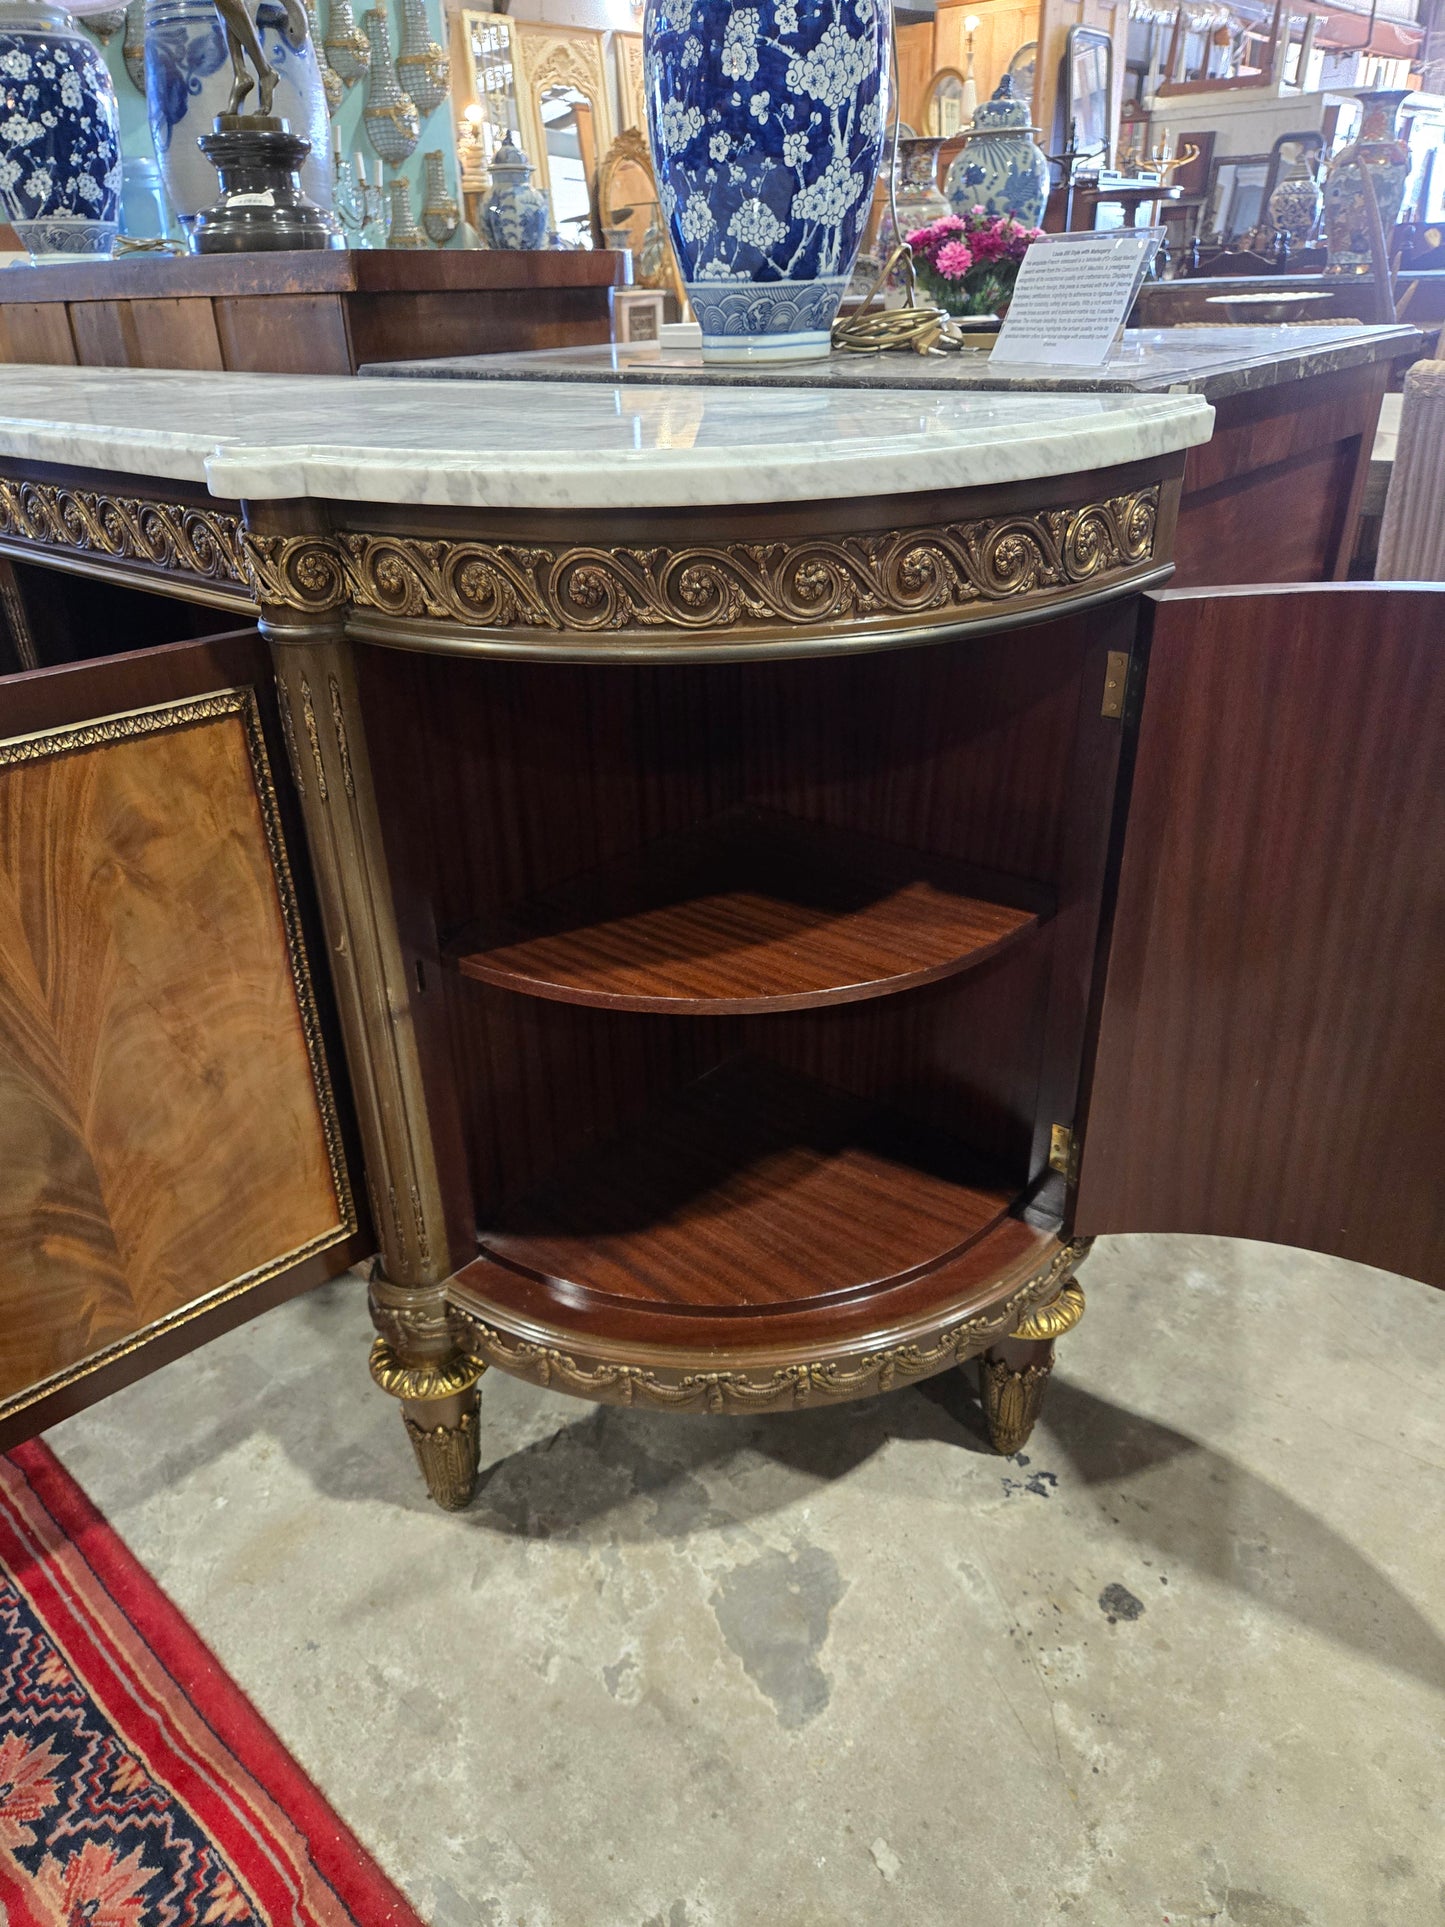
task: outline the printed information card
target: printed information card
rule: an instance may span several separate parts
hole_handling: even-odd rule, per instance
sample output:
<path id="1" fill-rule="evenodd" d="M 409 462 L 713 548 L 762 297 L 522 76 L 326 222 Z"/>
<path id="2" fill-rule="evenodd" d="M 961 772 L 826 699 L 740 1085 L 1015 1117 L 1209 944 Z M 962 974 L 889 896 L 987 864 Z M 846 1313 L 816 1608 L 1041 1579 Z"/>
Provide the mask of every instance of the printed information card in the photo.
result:
<path id="1" fill-rule="evenodd" d="M 1102 368 L 1120 337 L 1123 325 L 1161 239 L 1160 227 L 1045 235 L 1031 244 L 1019 269 L 1010 305 L 990 355 L 990 365 L 1048 365 L 1079 368 Z"/>

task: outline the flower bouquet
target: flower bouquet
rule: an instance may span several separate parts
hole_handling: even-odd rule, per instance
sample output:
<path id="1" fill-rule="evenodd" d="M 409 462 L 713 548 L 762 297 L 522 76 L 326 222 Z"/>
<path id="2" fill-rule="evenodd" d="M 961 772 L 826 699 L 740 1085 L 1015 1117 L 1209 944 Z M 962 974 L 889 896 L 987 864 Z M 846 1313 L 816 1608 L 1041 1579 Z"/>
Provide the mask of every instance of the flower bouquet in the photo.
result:
<path id="1" fill-rule="evenodd" d="M 1009 302 L 1019 266 L 1029 245 L 1043 232 L 1007 216 L 993 217 L 978 205 L 966 217 L 950 214 L 906 235 L 920 288 L 938 305 L 954 316 L 1002 314 Z"/>

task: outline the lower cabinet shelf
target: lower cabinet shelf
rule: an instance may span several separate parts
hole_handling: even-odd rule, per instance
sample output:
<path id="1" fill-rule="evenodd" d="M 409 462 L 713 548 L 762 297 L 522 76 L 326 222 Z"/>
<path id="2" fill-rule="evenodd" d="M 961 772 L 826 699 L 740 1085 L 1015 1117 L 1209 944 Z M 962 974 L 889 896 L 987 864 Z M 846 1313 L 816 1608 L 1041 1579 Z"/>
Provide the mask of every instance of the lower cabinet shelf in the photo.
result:
<path id="1" fill-rule="evenodd" d="M 722 1374 L 719 1409 L 758 1409 L 808 1396 L 858 1396 L 948 1365 L 1016 1322 L 1020 1307 L 1045 1292 L 1060 1241 L 1012 1216 L 1013 1191 L 959 1144 L 884 1107 L 795 1075 L 770 1062 L 744 1056 L 706 1075 L 612 1143 L 589 1151 L 497 1217 L 483 1234 L 481 1255 L 450 1282 L 449 1297 L 464 1345 L 517 1371 L 516 1346 L 530 1348 L 541 1381 L 572 1376 L 565 1388 L 608 1400 L 675 1404 L 686 1395 L 709 1403 L 702 1380 Z"/>

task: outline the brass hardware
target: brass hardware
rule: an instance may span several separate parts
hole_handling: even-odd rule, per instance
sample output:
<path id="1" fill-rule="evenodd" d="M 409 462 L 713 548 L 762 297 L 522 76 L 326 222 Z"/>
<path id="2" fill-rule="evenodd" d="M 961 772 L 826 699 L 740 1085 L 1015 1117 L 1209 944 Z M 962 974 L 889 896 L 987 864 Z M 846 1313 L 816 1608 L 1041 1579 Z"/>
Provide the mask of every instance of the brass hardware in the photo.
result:
<path id="1" fill-rule="evenodd" d="M 312 694 L 308 680 L 303 673 L 300 679 L 300 690 L 304 725 L 312 757 L 318 792 L 323 804 L 329 797 Z"/>
<path id="2" fill-rule="evenodd" d="M 35 763 L 50 758 L 234 717 L 242 722 L 287 945 L 288 959 L 338 1211 L 338 1224 L 294 1249 L 269 1260 L 0 1403 L 0 1418 L 7 1418 L 131 1354 L 216 1307 L 259 1286 L 356 1234 L 358 1220 L 346 1165 L 340 1121 L 323 1046 L 314 989 L 304 948 L 294 881 L 282 835 L 279 809 L 254 691 L 243 686 L 0 742 L 0 769 Z"/>
<path id="3" fill-rule="evenodd" d="M 1073 1185 L 1077 1182 L 1079 1150 L 1070 1127 L 1060 1124 L 1053 1124 L 1050 1136 L 1049 1167 L 1065 1178 L 1068 1184 Z"/>
<path id="4" fill-rule="evenodd" d="M 662 630 L 706 638 L 762 628 L 789 630 L 863 620 L 934 628 L 1004 602 L 1119 577 L 1152 557 L 1160 491 L 1157 486 L 1081 506 L 845 537 L 641 548 L 551 545 L 354 532 L 285 535 L 245 529 L 241 541 L 257 598 L 265 607 L 323 614 L 347 604 L 395 619 L 451 622 L 496 632 L 523 630 L 604 637 Z"/>
<path id="5" fill-rule="evenodd" d="M 477 1383 L 487 1368 L 484 1362 L 456 1353 L 409 1365 L 386 1338 L 378 1335 L 372 1347 L 369 1371 L 381 1389 L 402 1401 L 402 1419 L 430 1497 L 445 1510 L 460 1510 L 472 1497 L 478 1464 Z M 444 1321 L 437 1326 L 442 1343 L 451 1343 Z M 409 1323 L 403 1311 L 402 1324 Z"/>
<path id="6" fill-rule="evenodd" d="M 403 1409 L 403 1422 L 430 1497 L 445 1511 L 462 1510 L 470 1501 L 475 1486 L 479 1449 L 476 1411 L 467 1408 L 461 1412 L 455 1424 L 423 1425 Z"/>
<path id="7" fill-rule="evenodd" d="M 0 555 L 0 615 L 8 629 L 22 669 L 34 669 L 40 666 L 24 600 L 11 561 Z"/>
<path id="8" fill-rule="evenodd" d="M 454 1353 L 450 1358 L 407 1365 L 386 1338 L 379 1336 L 373 1341 L 368 1368 L 375 1383 L 388 1395 L 410 1402 L 428 1402 L 451 1397 L 469 1390 L 476 1385 L 487 1368 L 486 1361 Z"/>
<path id="9" fill-rule="evenodd" d="M 135 581 L 228 608 L 340 616 L 340 626 L 369 638 L 379 616 L 397 628 L 382 639 L 398 646 L 447 647 L 430 624 L 461 625 L 472 648 L 494 637 L 508 654 L 560 653 L 564 641 L 587 640 L 589 654 L 704 655 L 806 641 L 834 643 L 829 631 L 847 625 L 849 648 L 915 640 L 966 621 L 996 626 L 1005 612 L 1020 620 L 1037 604 L 1068 603 L 1141 581 L 1153 558 L 1160 486 L 1072 506 L 846 536 L 629 547 L 394 535 L 363 531 L 284 533 L 243 526 L 230 511 L 92 492 L 0 476 L 0 550 L 38 550 L 55 566 Z M 273 642 L 291 642 L 283 623 L 267 624 Z M 415 643 L 404 632 L 412 623 L 423 627 Z"/>
<path id="10" fill-rule="evenodd" d="M 197 583 L 233 588 L 224 598 L 227 606 L 249 605 L 249 580 L 241 550 L 239 517 L 221 510 L 103 494 L 87 490 L 0 476 L 0 539 L 7 543 L 140 564 L 180 580 L 183 590 L 192 591 Z"/>
<path id="11" fill-rule="evenodd" d="M 449 1316 L 460 1347 L 471 1357 L 542 1386 L 597 1401 L 673 1411 L 736 1414 L 832 1403 L 883 1393 L 952 1367 L 1000 1338 L 1013 1336 L 1019 1318 L 1059 1289 L 1088 1250 L 1087 1240 L 1056 1248 L 1046 1263 L 1001 1301 L 981 1311 L 926 1331 L 918 1338 L 880 1350 L 800 1360 L 754 1369 L 709 1367 L 703 1355 L 679 1355 L 676 1364 L 645 1364 L 624 1358 L 580 1355 L 580 1343 L 572 1334 L 548 1333 L 564 1343 L 546 1342 L 498 1327 L 494 1308 L 484 1317 L 453 1300 Z"/>
<path id="12" fill-rule="evenodd" d="M 397 936 L 363 723 L 356 700 L 349 645 L 332 630 L 316 629 L 273 650 L 273 663 L 296 725 L 298 762 L 305 759 L 307 780 L 302 798 L 366 1161 L 381 1212 L 374 1213 L 388 1278 L 400 1286 L 430 1286 L 446 1268 L 447 1232 L 409 1007 L 409 974 Z"/>
<path id="13" fill-rule="evenodd" d="M 1064 1285 L 1058 1298 L 1031 1311 L 1016 1328 L 1011 1337 L 1021 1340 L 1053 1341 L 1069 1332 L 1081 1320 L 1085 1307 L 1084 1295 L 1076 1280 L 1070 1278 Z"/>
<path id="14" fill-rule="evenodd" d="M 1106 660 L 1106 676 L 1100 713 L 1106 718 L 1119 719 L 1124 715 L 1126 693 L 1130 659 L 1128 651 L 1109 651 Z"/>
<path id="15" fill-rule="evenodd" d="M 1002 1360 L 981 1357 L 979 1363 L 980 1394 L 991 1443 L 1001 1455 L 1010 1456 L 1020 1451 L 1027 1442 L 1041 1412 L 1052 1364 L 1051 1356 L 1017 1370 Z"/>

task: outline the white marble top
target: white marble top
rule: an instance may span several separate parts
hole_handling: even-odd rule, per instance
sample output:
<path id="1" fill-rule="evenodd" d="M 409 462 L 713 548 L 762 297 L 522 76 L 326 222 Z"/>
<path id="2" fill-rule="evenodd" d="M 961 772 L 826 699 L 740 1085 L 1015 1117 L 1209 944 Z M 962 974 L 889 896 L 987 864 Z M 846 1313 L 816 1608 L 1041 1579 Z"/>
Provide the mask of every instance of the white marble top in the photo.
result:
<path id="1" fill-rule="evenodd" d="M 1086 395 L 583 386 L 572 383 L 470 383 L 20 366 L 0 366 L 0 456 L 206 482 L 217 497 L 255 500 L 306 497 L 439 506 L 568 509 L 782 502 L 977 486 L 1087 471 L 1183 449 L 1209 439 L 1214 411 L 1195 395 Z"/>

